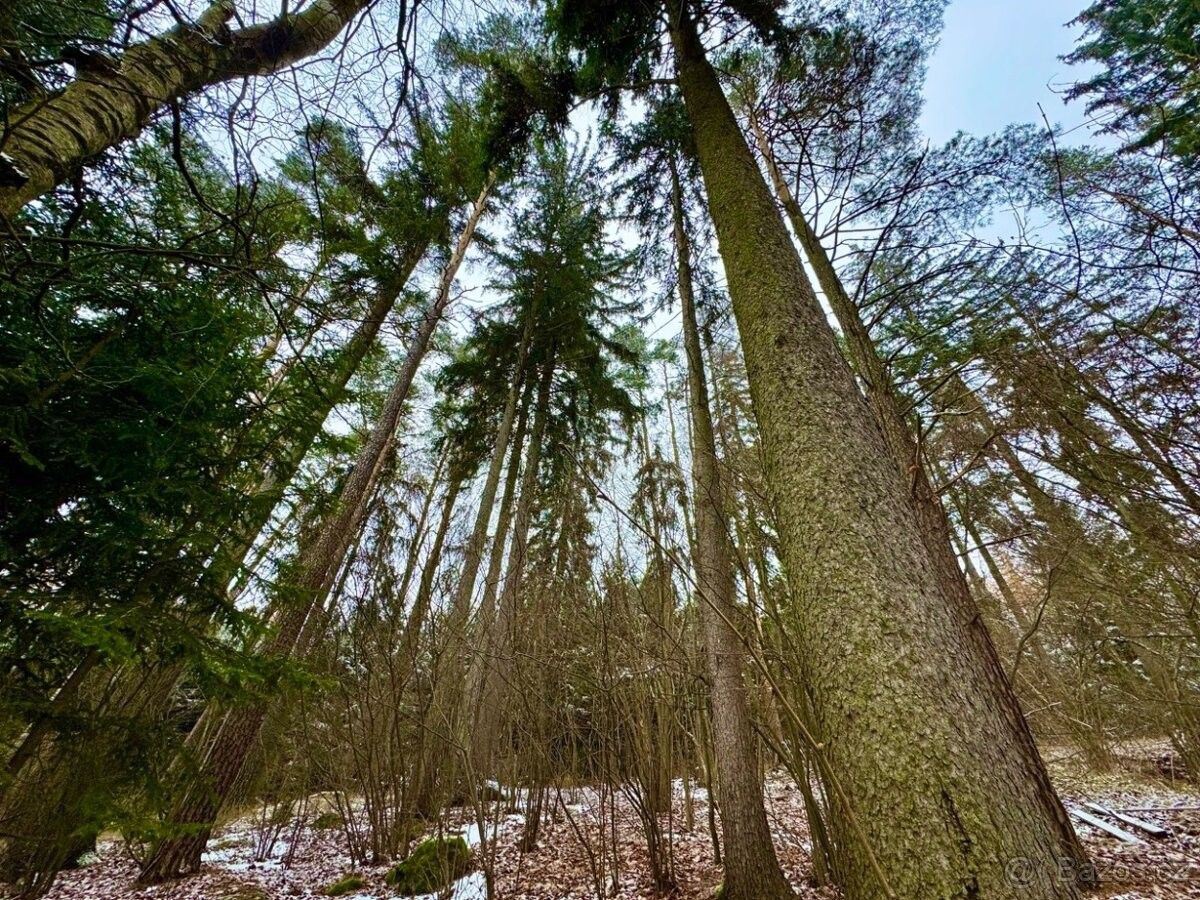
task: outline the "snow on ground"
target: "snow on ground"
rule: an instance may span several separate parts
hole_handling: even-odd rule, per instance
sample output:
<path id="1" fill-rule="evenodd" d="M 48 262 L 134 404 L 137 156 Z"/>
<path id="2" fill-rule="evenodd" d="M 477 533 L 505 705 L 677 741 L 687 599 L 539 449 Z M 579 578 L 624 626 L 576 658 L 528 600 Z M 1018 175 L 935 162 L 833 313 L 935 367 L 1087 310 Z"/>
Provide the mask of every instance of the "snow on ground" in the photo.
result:
<path id="1" fill-rule="evenodd" d="M 415 898 L 415 900 L 487 900 L 486 880 L 483 872 L 474 872 L 455 882 L 452 892 L 447 899 L 445 894 L 432 893 Z"/>
<path id="2" fill-rule="evenodd" d="M 1095 829 L 1077 823 L 1078 830 L 1104 881 L 1099 900 L 1200 900 L 1200 787 L 1162 777 L 1152 766 L 1158 747 L 1142 747 L 1109 774 L 1086 773 L 1067 753 L 1047 754 L 1052 773 L 1068 807 L 1093 801 L 1168 828 L 1171 836 L 1135 845 L 1123 844 Z M 565 789 L 551 819 L 543 823 L 535 850 L 522 852 L 519 847 L 524 821 L 518 813 L 501 812 L 493 866 L 498 896 L 504 900 L 589 900 L 596 897 L 596 872 L 609 896 L 627 900 L 655 897 L 641 824 L 628 800 L 619 794 L 612 804 L 594 788 Z M 320 897 L 324 888 L 352 870 L 344 836 L 339 829 L 286 828 L 266 860 L 255 860 L 256 830 L 250 818 L 232 822 L 213 837 L 199 876 L 138 891 L 133 885 L 137 869 L 116 843 L 103 843 L 97 860 L 62 876 L 48 897 L 52 900 L 287 900 Z M 721 872 L 713 861 L 706 792 L 693 784 L 690 822 L 681 783 L 676 783 L 674 807 L 661 823 L 670 838 L 677 900 L 710 900 Z M 837 900 L 838 891 L 811 885 L 810 844 L 800 791 L 781 777 L 772 777 L 765 789 L 768 813 L 781 864 L 801 900 Z M 480 857 L 486 854 L 497 826 L 491 821 L 483 832 L 460 811 L 444 825 L 448 833 L 460 832 Z M 479 870 L 458 881 L 448 895 L 427 895 L 417 900 L 486 900 L 484 873 Z M 347 900 L 373 900 L 395 896 L 383 882 L 388 866 L 358 868 L 368 884 Z M 602 823 L 611 834 L 607 815 L 614 809 L 618 849 L 615 862 L 596 842 Z"/>
<path id="3" fill-rule="evenodd" d="M 1108 772 L 1099 773 L 1086 770 L 1072 754 L 1047 752 L 1045 757 L 1066 808 L 1087 810 L 1088 802 L 1130 814 L 1139 820 L 1168 829 L 1171 834 L 1161 839 L 1150 839 L 1133 828 L 1112 822 L 1144 840 L 1138 844 L 1126 844 L 1082 822 L 1075 821 L 1076 831 L 1087 849 L 1101 879 L 1102 888 L 1091 896 L 1108 900 L 1157 900 L 1161 898 L 1200 899 L 1200 785 L 1163 775 L 1159 763 L 1170 755 L 1169 746 L 1163 742 L 1138 742 L 1121 747 L 1117 764 Z"/>

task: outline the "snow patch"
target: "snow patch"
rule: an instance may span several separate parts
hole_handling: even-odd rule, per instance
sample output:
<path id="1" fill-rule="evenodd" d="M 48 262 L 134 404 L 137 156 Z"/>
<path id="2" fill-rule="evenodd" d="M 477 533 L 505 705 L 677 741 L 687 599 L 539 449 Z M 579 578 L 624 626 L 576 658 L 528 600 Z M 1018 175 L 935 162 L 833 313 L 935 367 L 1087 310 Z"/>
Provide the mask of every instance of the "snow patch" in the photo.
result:
<path id="1" fill-rule="evenodd" d="M 487 896 L 486 885 L 486 878 L 482 872 L 474 872 L 454 882 L 453 891 L 449 896 L 449 900 L 486 900 Z M 414 900 L 440 900 L 444 895 L 441 891 L 415 897 Z"/>
<path id="2" fill-rule="evenodd" d="M 467 825 L 462 835 L 468 846 L 473 849 L 482 844 L 482 835 L 480 827 L 477 823 L 472 822 Z"/>

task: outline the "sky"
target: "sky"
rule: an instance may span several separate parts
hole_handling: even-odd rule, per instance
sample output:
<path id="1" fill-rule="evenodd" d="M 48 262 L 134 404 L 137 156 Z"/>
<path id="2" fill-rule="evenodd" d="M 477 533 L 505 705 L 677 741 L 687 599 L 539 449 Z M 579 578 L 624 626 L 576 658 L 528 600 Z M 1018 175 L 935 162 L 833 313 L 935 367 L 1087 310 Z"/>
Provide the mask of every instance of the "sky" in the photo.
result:
<path id="1" fill-rule="evenodd" d="M 1070 129 L 1084 121 L 1080 102 L 1065 106 L 1061 94 L 1068 85 L 1086 75 L 1086 69 L 1061 62 L 1058 57 L 1071 50 L 1079 30 L 1065 26 L 1088 4 L 1088 0 L 951 0 L 945 14 L 945 25 L 939 45 L 929 63 L 925 86 L 925 107 L 921 121 L 924 132 L 934 145 L 942 144 L 960 130 L 978 135 L 996 132 L 1013 123 L 1040 122 L 1039 101 L 1051 121 Z"/>

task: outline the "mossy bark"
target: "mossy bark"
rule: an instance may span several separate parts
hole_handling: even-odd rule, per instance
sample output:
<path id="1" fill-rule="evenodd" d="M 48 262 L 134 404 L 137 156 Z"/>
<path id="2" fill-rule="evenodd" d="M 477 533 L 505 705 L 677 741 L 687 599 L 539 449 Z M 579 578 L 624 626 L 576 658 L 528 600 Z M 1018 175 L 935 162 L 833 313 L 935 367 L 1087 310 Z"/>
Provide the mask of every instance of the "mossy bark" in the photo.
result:
<path id="1" fill-rule="evenodd" d="M 736 626 L 748 627 L 747 619 L 735 604 L 734 557 L 726 522 L 725 505 L 692 287 L 690 243 L 684 219 L 678 173 L 671 161 L 671 192 L 682 328 L 687 359 L 695 529 L 694 560 L 698 611 L 703 629 L 712 708 L 712 727 L 717 773 L 717 795 L 725 851 L 722 896 L 730 900 L 768 900 L 792 897 L 775 854 L 765 812 L 750 715 L 750 705 L 745 679 L 745 650 Z"/>
<path id="2" fill-rule="evenodd" d="M 301 12 L 231 32 L 227 25 L 234 12 L 232 0 L 217 0 L 192 24 L 183 25 L 127 49 L 110 69 L 83 72 L 63 90 L 50 97 L 40 97 L 9 113 L 0 149 L 15 165 L 15 171 L 0 188 L 0 218 L 13 216 L 22 206 L 69 179 L 78 169 L 109 148 L 137 137 L 150 120 L 170 103 L 225 81 L 278 71 L 325 48 L 355 15 L 367 6 L 366 0 L 317 0 Z"/>
<path id="3" fill-rule="evenodd" d="M 801 668 L 813 697 L 813 717 L 833 792 L 837 876 L 848 897 L 926 900 L 972 897 L 1075 898 L 1079 887 L 1060 871 L 1060 858 L 1074 854 L 1044 802 L 1042 780 L 1014 732 L 995 675 L 943 584 L 924 541 L 905 483 L 837 345 L 770 194 L 687 15 L 672 1 L 670 8 L 679 82 L 693 130 L 742 342 L 756 418 L 760 426 L 769 490 L 779 518 L 781 552 L 800 626 Z"/>
<path id="4" fill-rule="evenodd" d="M 959 620 L 964 623 L 976 645 L 980 660 L 989 668 L 995 696 L 1008 718 L 1008 730 L 1027 758 L 1029 772 L 1039 781 L 1041 802 L 1059 830 L 1063 852 L 1081 871 L 1088 859 L 1053 788 L 1018 699 L 1005 672 L 991 636 L 979 611 L 953 546 L 949 522 L 943 504 L 928 475 L 922 454 L 906 419 L 896 387 L 884 359 L 879 354 L 855 304 L 844 287 L 817 233 L 811 226 L 779 170 L 767 138 L 756 118 L 751 114 L 750 125 L 778 197 L 846 341 L 848 359 L 863 385 L 863 394 L 893 462 L 907 486 L 921 538 L 936 568 L 937 577 Z"/>

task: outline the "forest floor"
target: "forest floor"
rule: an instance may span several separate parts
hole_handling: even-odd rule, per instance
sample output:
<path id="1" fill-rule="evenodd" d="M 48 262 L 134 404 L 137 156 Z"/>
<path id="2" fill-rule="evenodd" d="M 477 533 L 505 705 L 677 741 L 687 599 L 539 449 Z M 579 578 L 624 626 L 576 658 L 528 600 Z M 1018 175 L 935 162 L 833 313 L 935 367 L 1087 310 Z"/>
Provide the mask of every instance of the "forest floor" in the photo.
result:
<path id="1" fill-rule="evenodd" d="M 1050 751 L 1045 755 L 1066 806 L 1079 809 L 1087 801 L 1125 812 L 1170 830 L 1167 836 L 1129 845 L 1080 822 L 1076 826 L 1104 882 L 1094 896 L 1108 900 L 1148 900 L 1160 898 L 1200 898 L 1200 786 L 1171 778 L 1164 746 L 1149 743 L 1123 748 L 1117 767 L 1103 775 L 1087 771 L 1068 753 Z M 135 865 L 117 841 L 102 842 L 96 859 L 61 876 L 49 900 L 194 900 L 285 900 L 324 896 L 325 888 L 352 870 L 346 837 L 341 828 L 312 828 L 318 804 L 306 804 L 308 810 L 276 833 L 274 844 L 264 853 L 263 833 L 253 814 L 229 823 L 212 838 L 202 872 L 188 879 L 141 890 L 134 887 Z M 622 898 L 656 897 L 641 824 L 629 800 L 618 795 L 613 804 L 602 804 L 593 789 L 562 791 L 563 803 L 542 827 L 535 851 L 521 851 L 522 816 L 502 814 L 498 827 L 493 866 L 498 896 L 506 900 L 585 900 L 596 896 L 596 871 L 611 896 Z M 720 879 L 709 834 L 705 791 L 693 791 L 691 828 L 681 784 L 676 781 L 675 807 L 662 826 L 670 834 L 676 888 L 671 896 L 684 900 L 710 899 Z M 800 792 L 789 781 L 773 776 L 766 787 L 768 812 L 781 864 L 801 900 L 836 900 L 837 890 L 812 886 L 808 835 Z M 394 896 L 383 880 L 387 866 L 353 868 L 366 882 L 346 895 L 351 900 Z M 600 860 L 598 836 L 602 817 L 615 808 L 616 859 Z M 483 877 L 478 871 L 457 882 L 449 895 L 454 900 L 484 900 Z M 477 846 L 480 832 L 460 814 L 442 825 Z M 613 822 L 604 825 L 611 846 Z"/>

